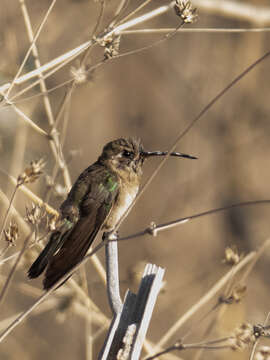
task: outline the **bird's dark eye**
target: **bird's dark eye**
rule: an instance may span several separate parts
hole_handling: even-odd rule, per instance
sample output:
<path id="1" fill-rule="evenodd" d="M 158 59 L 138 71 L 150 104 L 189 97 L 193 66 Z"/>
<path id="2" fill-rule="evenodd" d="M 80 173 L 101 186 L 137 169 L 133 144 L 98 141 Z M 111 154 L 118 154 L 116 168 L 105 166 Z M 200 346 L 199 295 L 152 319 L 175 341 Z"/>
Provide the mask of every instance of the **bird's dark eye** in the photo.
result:
<path id="1" fill-rule="evenodd" d="M 124 157 L 131 158 L 133 157 L 133 153 L 127 150 L 124 150 L 122 154 L 123 154 Z"/>

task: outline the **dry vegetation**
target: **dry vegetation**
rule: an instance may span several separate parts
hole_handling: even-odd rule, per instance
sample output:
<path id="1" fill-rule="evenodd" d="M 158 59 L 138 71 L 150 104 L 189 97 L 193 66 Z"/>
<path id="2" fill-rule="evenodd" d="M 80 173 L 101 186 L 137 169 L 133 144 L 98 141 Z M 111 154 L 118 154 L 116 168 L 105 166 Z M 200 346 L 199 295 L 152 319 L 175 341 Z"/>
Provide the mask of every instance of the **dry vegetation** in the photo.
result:
<path id="1" fill-rule="evenodd" d="M 30 282 L 26 275 L 29 266 L 42 247 L 49 229 L 54 227 L 55 214 L 69 187 L 83 169 L 95 161 L 105 143 L 121 136 L 138 136 L 149 150 L 169 150 L 178 135 L 217 94 L 245 69 L 269 50 L 269 32 L 270 16 L 261 20 L 259 12 L 270 13 L 269 2 L 264 0 L 221 1 L 230 5 L 228 13 L 215 8 L 215 2 L 210 10 L 202 0 L 193 1 L 199 12 L 199 21 L 191 25 L 187 24 L 165 41 L 158 41 L 179 26 L 181 21 L 172 8 L 128 30 L 168 28 L 165 32 L 123 32 L 120 37 L 98 38 L 97 45 L 91 47 L 32 88 L 38 77 L 8 89 L 1 86 L 13 81 L 21 65 L 25 74 L 103 33 L 122 5 L 128 5 L 115 19 L 114 26 L 142 4 L 147 5 L 129 17 L 133 19 L 170 3 L 166 1 L 75 0 L 55 1 L 2 1 L 0 16 L 0 88 L 2 95 L 0 107 L 0 142 L 1 156 L 0 179 L 1 221 L 0 328 L 3 332 L 21 312 L 29 308 L 42 293 L 40 280 Z M 155 352 L 170 346 L 171 353 L 158 357 L 164 359 L 269 359 L 268 347 L 256 353 L 251 349 L 257 335 L 261 345 L 270 345 L 263 335 L 267 335 L 270 290 L 269 281 L 269 203 L 239 207 L 193 219 L 186 223 L 159 233 L 156 237 L 146 235 L 119 243 L 120 283 L 122 296 L 128 288 L 136 290 L 140 273 L 147 261 L 166 268 L 164 288 L 159 296 L 147 335 L 148 349 L 157 345 Z M 176 150 L 199 156 L 197 161 L 169 159 L 145 191 L 119 229 L 121 237 L 143 230 L 153 221 L 158 224 L 241 202 L 270 199 L 269 190 L 270 169 L 269 164 L 270 111 L 269 92 L 269 58 L 266 58 L 236 84 L 194 124 L 177 145 Z M 0 344 L 1 360 L 19 359 L 96 359 L 104 340 L 111 316 L 104 284 L 104 273 L 91 258 L 66 285 L 52 294 L 20 323 Z M 222 32 L 185 31 L 195 27 L 204 28 L 248 29 L 259 28 L 264 31 Z M 151 160 L 144 167 L 144 182 L 158 166 L 159 160 Z M 25 63 L 24 58 L 41 25 L 41 30 Z M 236 6 L 250 6 L 251 12 L 245 16 Z M 32 210 L 32 202 L 40 204 L 41 199 L 49 205 Z M 104 265 L 104 248 L 96 253 Z M 123 54 L 149 45 L 149 49 L 128 54 Z M 212 346 L 226 348 L 213 350 L 203 349 Z M 25 248 L 25 252 L 18 259 L 18 252 Z M 184 345 L 191 348 L 181 352 Z M 259 323 L 267 327 L 255 328 Z M 43 158 L 45 164 L 35 161 Z M 18 266 L 11 272 L 16 260 Z M 51 12 L 44 16 L 52 4 Z"/>

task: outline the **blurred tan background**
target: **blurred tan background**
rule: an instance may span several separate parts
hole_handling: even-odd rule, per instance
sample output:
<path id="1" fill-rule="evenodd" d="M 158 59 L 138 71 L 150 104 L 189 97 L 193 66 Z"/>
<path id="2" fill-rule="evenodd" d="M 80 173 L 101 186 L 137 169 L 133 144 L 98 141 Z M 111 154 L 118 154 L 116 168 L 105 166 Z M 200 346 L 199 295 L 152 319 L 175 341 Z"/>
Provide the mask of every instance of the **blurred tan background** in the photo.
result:
<path id="1" fill-rule="evenodd" d="M 106 142 L 122 136 L 139 136 L 147 150 L 166 150 L 173 142 L 177 133 L 186 126 L 214 96 L 244 69 L 269 49 L 269 33 L 183 33 L 147 51 L 108 62 L 94 73 L 93 81 L 76 88 L 72 98 L 64 154 L 69 161 L 69 168 L 73 182 L 83 169 L 96 160 Z M 238 202 L 270 198 L 269 183 L 270 178 L 269 153 L 270 124 L 269 119 L 269 58 L 249 74 L 216 104 L 179 143 L 177 150 L 199 156 L 197 161 L 170 159 L 134 208 L 120 229 L 120 235 L 124 236 L 145 228 L 152 221 L 160 223 Z M 165 287 L 157 302 L 148 334 L 149 340 L 156 342 L 177 319 L 191 307 L 229 269 L 223 262 L 225 246 L 236 245 L 243 254 L 257 248 L 269 235 L 269 205 L 233 210 L 198 219 L 153 237 L 148 236 L 119 244 L 121 289 L 123 296 L 127 288 L 136 289 L 131 273 L 140 265 L 150 262 L 166 268 Z M 70 312 L 60 319 L 57 308 L 31 317 L 17 328 L 0 346 L 1 360 L 25 359 L 85 359 L 84 320 Z M 98 12 L 98 4 L 90 0 L 58 1 L 38 41 L 41 62 L 45 63 L 88 40 L 88 35 L 95 24 Z M 48 143 L 23 122 L 10 108 L 1 108 L 0 113 L 0 134 L 1 168 L 15 176 L 32 160 L 42 157 L 47 161 L 46 174 L 50 175 L 54 162 Z M 210 337 L 215 338 L 226 335 L 236 326 L 245 321 L 255 324 L 263 322 L 269 310 L 269 249 L 249 277 L 247 294 L 241 303 L 232 305 L 219 321 L 217 327 Z M 29 45 L 18 1 L 2 0 L 0 16 L 0 76 L 2 85 L 13 78 Z M 21 284 L 28 283 L 25 266 L 18 270 L 1 310 L 1 319 L 5 319 L 26 309 L 36 298 L 21 289 Z M 199 7 L 199 21 L 190 27 L 233 28 L 250 28 L 258 25 L 252 22 L 201 12 Z M 90 295 L 107 316 L 111 317 L 104 287 L 90 262 L 86 267 Z M 201 322 L 201 318 L 215 302 L 205 307 L 182 328 L 168 345 L 180 338 L 192 327 L 197 328 L 187 341 L 193 342 L 202 340 L 209 320 Z M 41 97 L 16 104 L 43 129 L 49 129 Z M 119 52 L 141 47 L 158 39 L 161 35 L 123 35 Z M 28 1 L 27 4 L 34 30 L 38 27 L 51 1 Z M 179 21 L 172 10 L 166 14 L 140 26 L 148 28 L 175 27 Z M 204 352 L 201 359 L 247 359 L 248 353 L 232 354 L 226 351 Z M 68 66 L 45 81 L 49 89 L 70 78 Z M 49 94 L 55 115 L 63 98 L 65 87 Z M 109 0 L 100 30 L 109 22 L 118 2 Z M 30 202 L 24 195 L 18 195 L 15 204 L 21 214 Z M 153 159 L 144 166 L 144 181 L 152 173 L 159 160 Z M 46 191 L 46 183 L 44 179 L 30 188 L 42 197 Z M 12 188 L 5 177 L 0 176 L 1 187 L 10 197 Z M 105 336 L 104 331 L 94 344 L 95 355 L 100 348 Z M 194 351 L 174 354 L 186 359 L 194 359 Z M 267 5 L 267 1 L 246 1 L 239 2 L 258 6 Z M 154 0 L 145 12 L 167 2 Z M 58 207 L 63 199 L 55 196 L 51 199 L 51 205 Z M 33 59 L 26 63 L 25 72 L 33 69 Z M 103 56 L 100 52 L 92 57 L 92 65 Z M 129 9 L 136 8 L 140 2 L 132 0 Z M 2 272 L 2 278 L 10 270 L 7 264 Z M 37 280 L 32 285 L 41 288 L 41 281 Z M 98 256 L 104 261 L 103 249 Z M 38 87 L 27 96 L 38 93 Z M 5 207 L 1 205 L 3 217 Z"/>

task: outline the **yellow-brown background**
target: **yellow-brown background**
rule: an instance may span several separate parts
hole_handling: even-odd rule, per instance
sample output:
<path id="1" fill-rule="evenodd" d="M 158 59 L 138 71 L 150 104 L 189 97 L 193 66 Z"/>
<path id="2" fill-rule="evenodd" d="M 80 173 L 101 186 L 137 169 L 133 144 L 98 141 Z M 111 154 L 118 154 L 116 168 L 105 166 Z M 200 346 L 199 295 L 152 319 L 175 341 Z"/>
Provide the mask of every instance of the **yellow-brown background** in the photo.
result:
<path id="1" fill-rule="evenodd" d="M 93 82 L 77 88 L 72 99 L 70 116 L 64 152 L 68 158 L 71 150 L 79 150 L 79 154 L 69 165 L 72 181 L 86 167 L 95 160 L 106 142 L 121 136 L 138 136 L 149 150 L 165 150 L 172 144 L 177 132 L 185 127 L 211 98 L 252 62 L 269 49 L 269 33 L 223 34 L 197 33 L 182 33 L 156 47 L 144 52 L 112 61 L 96 71 Z M 199 156 L 197 161 L 170 159 L 145 193 L 120 229 L 120 235 L 126 235 L 148 226 L 151 221 L 158 223 L 241 201 L 270 198 L 269 143 L 270 132 L 269 119 L 269 60 L 265 60 L 226 95 L 192 128 L 176 149 Z M 176 320 L 211 287 L 228 268 L 222 263 L 225 245 L 236 244 L 245 253 L 259 246 L 269 235 L 269 206 L 238 209 L 195 220 L 172 230 L 161 233 L 155 238 L 148 236 L 119 244 L 122 294 L 130 287 L 135 290 L 129 274 L 139 262 L 150 262 L 165 267 L 166 290 L 159 296 L 147 337 L 156 342 Z M 41 315 L 31 317 L 14 331 L 0 347 L 1 359 L 84 359 L 84 321 L 69 312 L 64 323 L 57 322 L 56 309 Z M 91 1 L 66 1 L 58 1 L 38 41 L 41 61 L 44 63 L 88 40 L 88 35 L 97 18 L 97 4 Z M 18 119 L 11 109 L 1 109 L 0 117 L 1 168 L 11 172 L 14 157 L 22 156 L 21 169 L 31 160 L 42 157 L 47 160 L 46 171 L 49 175 L 54 164 L 48 143 Z M 233 305 L 219 322 L 217 331 L 212 337 L 226 334 L 241 322 L 262 323 L 269 309 L 269 250 L 249 278 L 247 295 L 241 304 Z M 13 77 L 28 47 L 28 42 L 18 2 L 2 0 L 0 16 L 1 84 Z M 26 282 L 26 268 L 20 268 L 1 309 L 1 320 L 20 312 L 33 302 L 33 298 L 20 291 L 19 283 Z M 87 269 L 90 294 L 99 306 L 110 316 L 105 290 L 92 266 L 88 264 Z M 199 20 L 195 27 L 253 27 L 252 23 L 205 14 L 199 10 Z M 17 103 L 41 128 L 48 129 L 46 116 L 40 99 Z M 141 47 L 158 39 L 158 35 L 128 35 L 122 38 L 121 51 Z M 210 303 L 182 329 L 173 340 L 179 339 L 192 325 L 199 329 L 189 339 L 193 342 L 202 339 L 204 326 L 198 319 L 209 309 Z M 34 29 L 38 26 L 51 1 L 27 2 Z M 156 28 L 176 26 L 178 20 L 172 11 L 143 26 Z M 69 65 L 47 81 L 48 88 L 55 86 L 69 77 Z M 50 97 L 55 113 L 59 109 L 64 89 L 52 93 Z M 204 359 L 227 359 L 233 357 L 227 352 L 204 353 Z M 18 133 L 26 134 L 25 153 L 15 148 Z M 103 25 L 108 22 L 118 1 L 109 1 Z M 149 176 L 159 161 L 151 160 L 145 166 L 145 179 Z M 16 207 L 23 213 L 28 200 L 22 196 L 17 196 Z M 41 196 L 45 194 L 43 182 L 30 188 Z M 6 179 L 1 176 L 1 189 L 7 189 Z M 192 359 L 192 351 L 181 354 L 186 359 Z M 60 199 L 53 199 L 50 204 L 59 207 Z M 165 3 L 155 0 L 149 9 Z M 246 354 L 235 355 L 236 359 L 247 358 Z M 25 71 L 32 69 L 33 64 L 30 60 Z M 102 342 L 101 337 L 95 347 L 97 352 Z M 131 8 L 136 7 L 138 1 L 132 1 Z M 5 275 L 9 271 L 7 266 L 1 273 Z M 17 167 L 14 177 L 20 172 Z M 38 280 L 34 285 L 41 287 Z"/>

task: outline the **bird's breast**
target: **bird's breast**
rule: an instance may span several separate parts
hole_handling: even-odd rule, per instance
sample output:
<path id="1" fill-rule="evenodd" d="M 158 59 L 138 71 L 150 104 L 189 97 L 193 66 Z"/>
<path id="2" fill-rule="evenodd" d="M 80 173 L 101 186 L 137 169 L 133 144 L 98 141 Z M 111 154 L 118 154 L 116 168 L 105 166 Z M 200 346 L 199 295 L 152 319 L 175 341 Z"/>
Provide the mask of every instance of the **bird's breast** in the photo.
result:
<path id="1" fill-rule="evenodd" d="M 113 207 L 108 218 L 108 219 L 104 225 L 104 229 L 107 231 L 112 231 L 120 219 L 129 207 L 135 198 L 138 192 L 138 186 L 130 187 L 122 185 L 120 188 L 119 194 Z"/>

